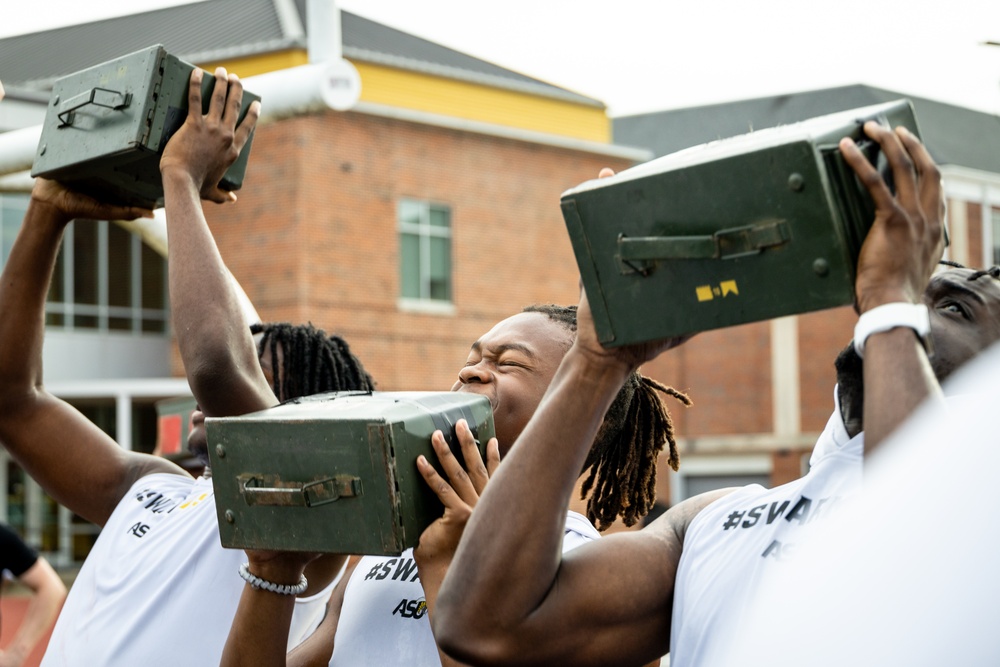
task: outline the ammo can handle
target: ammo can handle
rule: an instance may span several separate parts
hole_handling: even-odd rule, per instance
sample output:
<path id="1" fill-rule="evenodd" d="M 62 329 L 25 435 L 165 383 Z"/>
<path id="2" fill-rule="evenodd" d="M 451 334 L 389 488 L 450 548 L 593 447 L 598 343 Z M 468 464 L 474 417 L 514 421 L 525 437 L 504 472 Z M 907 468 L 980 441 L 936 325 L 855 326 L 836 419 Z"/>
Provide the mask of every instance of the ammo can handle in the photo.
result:
<path id="1" fill-rule="evenodd" d="M 360 496 L 363 492 L 361 478 L 348 475 L 341 475 L 286 487 L 265 486 L 277 482 L 276 475 L 242 475 L 238 477 L 241 492 L 247 505 L 307 507 L 316 507 L 337 501 L 341 498 Z"/>
<path id="2" fill-rule="evenodd" d="M 782 245 L 791 238 L 787 223 L 782 220 L 771 220 L 766 222 L 736 228 L 724 229 L 709 235 L 646 237 L 629 238 L 621 234 L 618 239 L 618 258 L 624 263 L 679 259 L 730 259 L 759 253 L 766 248 Z"/>
<path id="3" fill-rule="evenodd" d="M 58 112 L 60 123 L 59 127 L 71 126 L 75 118 L 75 111 L 90 104 L 114 110 L 119 110 L 129 106 L 133 95 L 99 87 L 95 87 L 65 101 Z"/>

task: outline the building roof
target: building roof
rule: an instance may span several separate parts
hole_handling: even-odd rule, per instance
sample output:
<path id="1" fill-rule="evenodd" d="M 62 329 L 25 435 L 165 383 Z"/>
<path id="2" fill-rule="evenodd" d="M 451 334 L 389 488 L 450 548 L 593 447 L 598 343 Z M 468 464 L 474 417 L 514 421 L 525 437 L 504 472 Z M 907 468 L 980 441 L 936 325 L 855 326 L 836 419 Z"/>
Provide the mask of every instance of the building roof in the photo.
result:
<path id="1" fill-rule="evenodd" d="M 751 131 L 800 121 L 834 112 L 907 98 L 912 101 L 923 140 L 934 158 L 940 165 L 953 165 L 1000 174 L 1000 116 L 901 93 L 859 84 L 848 86 L 621 117 L 613 119 L 613 135 L 615 143 L 646 147 L 659 156 L 718 139 L 744 134 Z"/>
<path id="2" fill-rule="evenodd" d="M 0 80 L 13 89 L 48 91 L 56 78 L 160 43 L 170 52 L 189 62 L 215 62 L 291 49 L 307 48 L 306 0 L 206 0 L 152 11 L 0 39 Z M 602 102 L 524 75 L 347 12 L 342 12 L 342 36 L 344 56 L 352 60 L 363 61 L 604 108 Z"/>

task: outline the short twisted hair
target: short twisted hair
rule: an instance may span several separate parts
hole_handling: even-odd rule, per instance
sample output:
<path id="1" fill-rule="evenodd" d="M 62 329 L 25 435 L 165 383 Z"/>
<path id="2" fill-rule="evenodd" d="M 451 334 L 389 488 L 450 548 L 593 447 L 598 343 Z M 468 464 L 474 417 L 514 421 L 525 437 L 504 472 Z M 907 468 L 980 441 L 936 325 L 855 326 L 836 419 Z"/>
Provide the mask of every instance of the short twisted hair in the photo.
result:
<path id="1" fill-rule="evenodd" d="M 325 392 L 344 390 L 374 390 L 374 382 L 359 360 L 355 356 L 344 339 L 336 335 L 328 335 L 321 329 L 315 328 L 311 323 L 297 325 L 282 322 L 264 324 L 258 323 L 251 326 L 252 334 L 264 334 L 258 345 L 258 357 L 267 349 L 271 350 L 273 364 L 278 364 L 277 347 L 281 347 L 283 354 L 282 369 L 275 368 L 272 388 L 277 398 L 282 401 Z"/>
<path id="2" fill-rule="evenodd" d="M 587 516 L 599 530 L 606 530 L 620 515 L 625 525 L 632 526 L 651 510 L 656 500 L 656 465 L 658 456 L 665 446 L 669 447 L 668 463 L 674 471 L 678 469 L 679 459 L 672 420 L 659 393 L 670 395 L 688 407 L 692 402 L 686 394 L 633 371 L 610 407 L 584 464 L 582 473 L 589 471 L 582 488 L 582 497 L 588 497 Z M 577 329 L 577 306 L 534 305 L 523 311 L 541 313 L 575 333 Z"/>

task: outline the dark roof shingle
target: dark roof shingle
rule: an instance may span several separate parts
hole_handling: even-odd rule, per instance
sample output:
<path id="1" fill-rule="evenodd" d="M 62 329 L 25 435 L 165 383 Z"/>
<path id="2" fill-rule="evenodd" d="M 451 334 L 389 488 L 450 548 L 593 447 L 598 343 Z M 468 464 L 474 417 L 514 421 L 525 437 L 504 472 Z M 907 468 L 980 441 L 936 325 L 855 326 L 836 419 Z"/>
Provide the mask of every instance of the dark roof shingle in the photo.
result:
<path id="1" fill-rule="evenodd" d="M 152 11 L 0 39 L 0 78 L 8 87 L 35 90 L 48 90 L 55 79 L 158 43 L 164 45 L 169 52 L 191 62 L 217 61 L 292 48 L 305 48 L 308 25 L 304 0 L 206 0 Z M 349 58 L 462 79 L 604 108 L 599 101 L 501 67 L 353 14 L 342 12 L 342 36 L 345 56 Z M 289 29 L 296 19 L 305 32 Z"/>
<path id="2" fill-rule="evenodd" d="M 943 165 L 955 165 L 1000 174 L 1000 116 L 994 115 L 902 93 L 859 84 L 855 85 L 710 105 L 613 118 L 614 143 L 646 147 L 659 156 L 718 139 L 744 134 L 751 131 L 800 121 L 834 112 L 906 98 L 912 101 L 923 140 L 936 161 Z"/>

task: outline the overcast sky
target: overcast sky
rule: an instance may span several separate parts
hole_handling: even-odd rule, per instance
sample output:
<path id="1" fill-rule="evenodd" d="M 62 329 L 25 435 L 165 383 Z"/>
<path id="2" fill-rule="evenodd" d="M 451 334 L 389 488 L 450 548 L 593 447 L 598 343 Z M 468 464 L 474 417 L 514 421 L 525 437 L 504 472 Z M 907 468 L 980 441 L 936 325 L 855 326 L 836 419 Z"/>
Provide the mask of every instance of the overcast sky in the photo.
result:
<path id="1" fill-rule="evenodd" d="M 605 0 L 338 0 L 343 9 L 606 102 L 613 116 L 858 83 L 863 83 L 1000 114 L 1000 46 L 983 45 L 988 41 L 1000 42 L 1000 0 L 755 0 L 687 0 Z M 184 0 L 32 0 L 6 4 L 0 24 L 0 37 L 188 2 Z"/>

